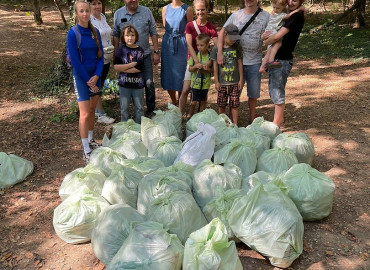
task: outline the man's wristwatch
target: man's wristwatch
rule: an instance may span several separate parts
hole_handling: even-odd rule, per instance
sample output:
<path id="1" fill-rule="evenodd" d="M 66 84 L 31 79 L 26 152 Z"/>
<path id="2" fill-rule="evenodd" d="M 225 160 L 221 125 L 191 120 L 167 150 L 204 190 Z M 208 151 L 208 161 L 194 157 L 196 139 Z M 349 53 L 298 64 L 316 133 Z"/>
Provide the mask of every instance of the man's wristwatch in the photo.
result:
<path id="1" fill-rule="evenodd" d="M 153 50 L 154 55 L 155 54 L 159 54 L 160 51 L 158 50 Z"/>

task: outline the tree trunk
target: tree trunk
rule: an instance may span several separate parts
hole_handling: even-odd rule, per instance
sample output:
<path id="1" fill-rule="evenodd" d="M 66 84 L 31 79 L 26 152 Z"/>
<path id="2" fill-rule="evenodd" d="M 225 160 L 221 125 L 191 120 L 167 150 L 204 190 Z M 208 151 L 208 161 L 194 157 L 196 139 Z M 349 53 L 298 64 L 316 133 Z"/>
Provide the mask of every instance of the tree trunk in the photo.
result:
<path id="1" fill-rule="evenodd" d="M 74 21 L 74 0 L 67 0 L 67 4 L 69 9 L 69 15 L 70 19 L 69 20 L 71 24 L 72 24 L 76 23 Z"/>
<path id="2" fill-rule="evenodd" d="M 360 26 L 365 26 L 365 16 L 366 0 L 362 0 L 358 1 L 360 2 L 359 6 L 356 9 L 356 21 L 359 25 Z"/>
<path id="3" fill-rule="evenodd" d="M 227 20 L 228 14 L 228 0 L 225 0 L 225 6 L 224 4 L 225 10 L 225 15 L 224 13 L 225 20 Z"/>
<path id="4" fill-rule="evenodd" d="M 69 26 L 68 25 L 67 21 L 66 20 L 62 10 L 59 4 L 59 1 L 58 0 L 54 0 L 54 2 L 57 7 L 59 11 L 65 27 Z"/>
<path id="5" fill-rule="evenodd" d="M 360 8 L 361 6 L 365 5 L 366 0 L 356 0 L 352 7 L 347 10 L 334 21 L 335 24 L 341 20 L 346 17 L 356 9 Z M 363 11 L 363 18 L 365 18 L 365 11 Z M 365 21 L 364 19 L 363 22 L 364 24 L 361 26 L 365 25 Z"/>
<path id="6" fill-rule="evenodd" d="M 43 23 L 41 15 L 40 2 L 40 0 L 33 0 L 34 12 L 34 21 L 39 25 Z"/>

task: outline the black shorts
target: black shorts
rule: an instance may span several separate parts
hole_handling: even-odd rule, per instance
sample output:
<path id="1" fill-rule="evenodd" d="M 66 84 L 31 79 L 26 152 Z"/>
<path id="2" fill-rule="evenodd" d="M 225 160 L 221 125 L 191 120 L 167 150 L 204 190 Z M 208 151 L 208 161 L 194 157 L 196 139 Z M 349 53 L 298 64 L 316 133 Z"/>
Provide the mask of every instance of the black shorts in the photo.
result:
<path id="1" fill-rule="evenodd" d="M 191 100 L 194 101 L 206 101 L 207 99 L 208 89 L 201 89 L 203 90 L 195 89 L 191 89 Z"/>

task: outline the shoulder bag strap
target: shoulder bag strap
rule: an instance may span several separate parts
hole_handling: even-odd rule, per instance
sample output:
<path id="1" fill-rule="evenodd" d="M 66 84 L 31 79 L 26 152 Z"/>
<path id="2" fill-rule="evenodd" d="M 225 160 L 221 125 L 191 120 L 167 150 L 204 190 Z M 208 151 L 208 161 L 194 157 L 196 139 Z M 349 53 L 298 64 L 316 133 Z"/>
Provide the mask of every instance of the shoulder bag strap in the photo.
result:
<path id="1" fill-rule="evenodd" d="M 240 31 L 239 34 L 240 35 L 242 35 L 244 32 L 248 27 L 255 19 L 257 16 L 262 10 L 259 6 L 257 10 L 249 20 Z"/>
<path id="2" fill-rule="evenodd" d="M 196 31 L 198 35 L 201 34 L 201 33 L 198 26 L 195 19 L 194 21 L 193 19 L 193 24 Z"/>

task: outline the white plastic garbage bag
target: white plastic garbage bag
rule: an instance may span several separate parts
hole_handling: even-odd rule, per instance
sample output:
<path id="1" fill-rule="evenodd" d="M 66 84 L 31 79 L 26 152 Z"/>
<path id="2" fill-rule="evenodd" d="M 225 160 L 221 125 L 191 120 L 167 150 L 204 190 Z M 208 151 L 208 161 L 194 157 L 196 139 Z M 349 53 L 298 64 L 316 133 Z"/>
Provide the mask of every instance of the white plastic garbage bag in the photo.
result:
<path id="1" fill-rule="evenodd" d="M 231 163 L 226 163 L 222 166 L 223 165 L 217 165 L 213 163 L 209 160 L 205 160 L 197 166 L 194 172 L 193 193 L 195 199 L 202 210 L 204 206 L 217 196 L 218 187 L 225 191 L 229 189 L 241 189 L 242 175 L 241 169 L 237 166 Z"/>
<path id="2" fill-rule="evenodd" d="M 153 172 L 154 172 L 160 168 L 163 168 L 164 166 L 163 162 L 155 158 L 147 157 L 136 157 L 138 158 L 130 159 L 124 159 L 120 162 L 126 167 L 129 167 L 134 169 L 138 171 L 144 175 L 142 176 L 145 176 Z"/>
<path id="3" fill-rule="evenodd" d="M 233 204 L 236 199 L 241 197 L 247 193 L 243 190 L 239 189 L 230 189 L 224 192 L 220 187 L 217 191 L 218 194 L 203 208 L 203 212 L 208 222 L 211 222 L 215 218 L 219 218 L 225 226 L 229 238 L 233 238 L 234 234 L 231 229 L 227 220 L 227 216 Z"/>
<path id="4" fill-rule="evenodd" d="M 163 224 L 165 228 L 168 228 L 169 233 L 176 234 L 181 242 L 185 243 L 191 233 L 199 229 L 207 224 L 207 221 L 192 195 L 184 191 L 174 191 L 176 192 L 166 193 L 160 196 L 152 202 L 148 212 L 148 220 L 156 221 Z"/>
<path id="5" fill-rule="evenodd" d="M 139 182 L 138 191 L 137 209 L 141 214 L 147 215 L 148 211 L 154 200 L 163 194 L 180 190 L 187 192 L 191 195 L 191 190 L 188 184 L 182 180 L 178 180 L 173 177 L 164 175 L 157 173 L 153 173 L 144 177 L 140 183 Z"/>
<path id="6" fill-rule="evenodd" d="M 226 229 L 223 223 L 217 218 L 215 218 L 207 225 L 191 234 L 185 245 L 183 268 L 185 270 L 203 270 L 207 269 L 230 270 L 242 270 L 243 268 L 239 258 L 237 250 L 234 241 L 228 241 L 228 237 Z"/>
<path id="7" fill-rule="evenodd" d="M 305 163 L 301 163 L 292 166 L 283 176 L 282 178 L 288 189 L 288 195 L 293 201 L 297 207 L 303 218 L 303 220 L 308 221 L 319 220 L 326 217 L 331 213 L 332 209 L 335 185 L 331 178 L 313 168 L 309 165 Z"/>
<path id="8" fill-rule="evenodd" d="M 174 162 L 176 158 L 181 150 L 182 146 L 182 141 L 175 136 L 170 136 L 172 137 L 161 137 L 153 139 L 150 144 L 148 148 L 148 156 L 156 158 L 160 160 L 164 163 L 165 166 L 171 166 Z"/>
<path id="9" fill-rule="evenodd" d="M 183 144 L 183 146 L 180 152 L 175 161 L 175 162 L 180 161 L 193 166 L 196 166 L 206 159 L 211 159 L 214 153 L 215 143 L 215 136 L 216 130 L 211 125 L 207 124 L 199 123 L 198 130 L 194 133 L 187 137 Z"/>
<path id="10" fill-rule="evenodd" d="M 182 265 L 184 248 L 180 241 L 176 235 L 167 233 L 162 224 L 152 221 L 148 221 L 136 225 L 131 232 L 106 269 L 109 270 L 136 269 L 149 270 L 180 270 Z"/>
<path id="11" fill-rule="evenodd" d="M 289 267 L 294 260 L 302 253 L 303 247 L 303 232 L 304 230 L 302 217 L 291 199 L 272 183 L 263 185 L 259 184 L 255 187 L 246 195 L 236 200 L 229 212 L 228 219 L 230 226 L 236 237 L 252 248 L 268 258 L 271 264 L 278 267 L 283 268 Z"/>
<path id="12" fill-rule="evenodd" d="M 111 165 L 114 163 L 122 163 L 124 159 L 124 158 L 121 153 L 118 152 L 108 147 L 100 147 L 92 151 L 89 164 L 92 164 L 100 168 L 104 173 L 107 178 L 111 173 Z"/>
<path id="13" fill-rule="evenodd" d="M 265 150 L 259 158 L 257 162 L 257 167 L 256 171 L 263 171 L 278 174 L 286 171 L 295 164 L 298 164 L 298 161 L 293 151 L 287 148 L 272 148 L 274 149 Z"/>
<path id="14" fill-rule="evenodd" d="M 297 158 L 299 163 L 306 163 L 311 165 L 314 155 L 314 146 L 312 142 L 308 136 L 304 133 L 299 133 L 291 134 L 281 133 L 276 137 L 272 143 L 272 148 L 287 148 L 293 151 Z"/>
<path id="15" fill-rule="evenodd" d="M 59 194 L 62 200 L 64 200 L 72 194 L 82 186 L 85 185 L 91 190 L 97 193 L 97 194 L 101 194 L 106 177 L 101 169 L 92 164 L 90 164 L 82 168 L 76 169 L 65 176 L 63 181 L 59 189 Z"/>
<path id="16" fill-rule="evenodd" d="M 274 123 L 269 121 L 264 120 L 264 118 L 262 117 L 258 117 L 256 118 L 255 118 L 251 125 L 247 126 L 247 129 L 251 129 L 253 130 L 262 132 L 262 133 L 267 135 L 270 137 L 271 141 L 278 135 L 282 132 L 281 131 L 279 127 Z"/>
<path id="17" fill-rule="evenodd" d="M 142 174 L 134 169 L 115 163 L 116 164 L 112 164 L 112 171 L 110 175 L 106 180 L 103 187 L 101 194 L 110 204 L 120 204 L 125 203 L 136 209 L 138 188 L 139 182 L 142 180 L 143 176 Z"/>
<path id="18" fill-rule="evenodd" d="M 151 143 L 152 140 L 156 138 L 163 137 L 177 136 L 177 132 L 176 129 L 173 124 L 169 122 L 165 123 L 158 123 L 148 118 L 144 117 L 142 117 L 141 124 L 141 136 L 143 144 L 148 148 Z"/>
<path id="19" fill-rule="evenodd" d="M 32 162 L 12 154 L 7 154 L 4 152 L 0 152 L 0 188 L 4 188 L 9 187 L 17 183 L 21 182 L 29 175 L 33 172 L 34 167 Z"/>
<path id="20" fill-rule="evenodd" d="M 93 249 L 95 256 L 107 266 L 121 247 L 131 231 L 132 227 L 139 223 L 145 222 L 145 217 L 127 204 L 115 204 L 107 207 L 100 213 L 95 223 L 91 240 Z"/>
<path id="21" fill-rule="evenodd" d="M 109 203 L 102 197 L 98 194 L 92 191 L 88 187 L 84 186 L 78 190 L 67 198 L 54 210 L 53 221 L 54 230 L 61 239 L 70 244 L 77 244 L 87 242 L 91 240 L 91 234 L 96 220 L 101 211 L 108 207 Z"/>
<path id="22" fill-rule="evenodd" d="M 230 140 L 230 141 L 214 154 L 214 160 L 215 164 L 219 164 L 223 163 L 228 162 L 232 163 L 238 166 L 241 170 L 244 177 L 248 176 L 254 172 L 256 168 L 257 162 L 256 150 L 255 145 L 251 142 L 238 138 L 234 138 Z"/>

